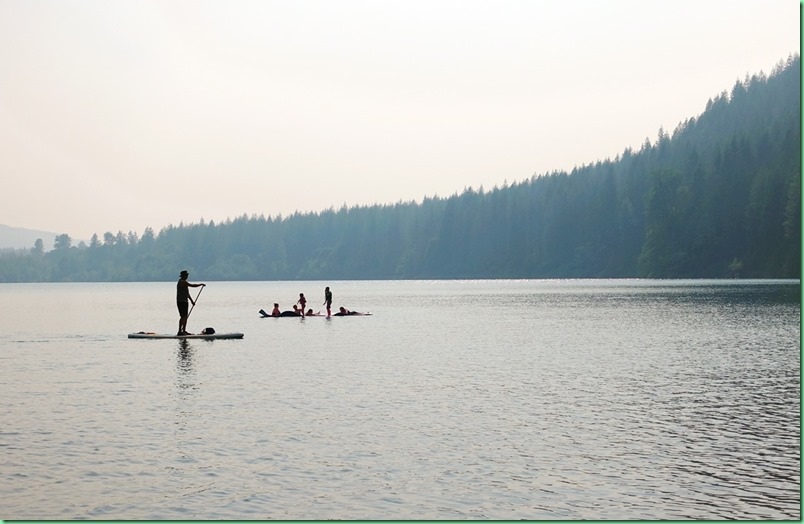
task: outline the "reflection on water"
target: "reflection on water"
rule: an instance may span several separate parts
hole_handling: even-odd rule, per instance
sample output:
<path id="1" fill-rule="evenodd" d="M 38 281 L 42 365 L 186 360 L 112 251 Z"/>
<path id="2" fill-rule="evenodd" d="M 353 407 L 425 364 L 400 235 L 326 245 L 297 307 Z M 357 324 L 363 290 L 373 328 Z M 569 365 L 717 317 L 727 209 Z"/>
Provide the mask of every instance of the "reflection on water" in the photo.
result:
<path id="1" fill-rule="evenodd" d="M 191 343 L 186 339 L 180 339 L 178 342 L 178 358 L 176 362 L 177 374 L 177 387 L 181 390 L 194 387 L 195 373 L 193 359 L 193 348 Z"/>
<path id="2" fill-rule="evenodd" d="M 177 352 L 175 362 L 176 373 L 175 378 L 176 391 L 172 396 L 174 400 L 174 408 L 176 412 L 176 421 L 177 431 L 185 430 L 186 425 L 186 418 L 193 416 L 194 406 L 193 397 L 196 393 L 199 386 L 194 360 L 194 354 L 195 350 L 192 343 L 188 340 L 182 339 L 177 341 Z"/>
<path id="3" fill-rule="evenodd" d="M 800 519 L 800 286 L 798 282 L 594 281 L 450 281 L 446 282 L 340 282 L 332 286 L 339 297 L 375 315 L 355 318 L 261 319 L 254 312 L 265 302 L 298 295 L 301 283 L 211 283 L 196 322 L 247 333 L 243 341 L 128 340 L 120 334 L 174 323 L 171 285 L 56 286 L 47 290 L 55 305 L 69 302 L 75 316 L 91 317 L 104 304 L 97 327 L 80 331 L 54 314 L 28 315 L 48 306 L 40 294 L 0 293 L 2 312 L 20 312 L 9 333 L 0 333 L 0 444 L 7 483 L 0 484 L 0 514 L 17 519 L 265 520 L 270 519 L 529 519 Z M 164 311 L 153 309 L 166 296 Z M 301 290 L 324 288 L 316 282 Z"/>

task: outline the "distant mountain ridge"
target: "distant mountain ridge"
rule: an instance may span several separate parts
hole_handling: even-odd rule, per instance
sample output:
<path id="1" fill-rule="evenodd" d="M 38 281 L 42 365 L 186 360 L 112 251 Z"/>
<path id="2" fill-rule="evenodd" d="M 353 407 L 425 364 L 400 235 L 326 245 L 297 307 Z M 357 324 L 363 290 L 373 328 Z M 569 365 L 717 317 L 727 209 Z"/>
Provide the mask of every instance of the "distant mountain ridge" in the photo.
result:
<path id="1" fill-rule="evenodd" d="M 52 232 L 42 231 L 16 227 L 0 224 L 0 249 L 18 249 L 33 248 L 34 244 L 37 239 L 42 239 L 45 252 L 53 249 L 54 240 L 57 234 Z"/>

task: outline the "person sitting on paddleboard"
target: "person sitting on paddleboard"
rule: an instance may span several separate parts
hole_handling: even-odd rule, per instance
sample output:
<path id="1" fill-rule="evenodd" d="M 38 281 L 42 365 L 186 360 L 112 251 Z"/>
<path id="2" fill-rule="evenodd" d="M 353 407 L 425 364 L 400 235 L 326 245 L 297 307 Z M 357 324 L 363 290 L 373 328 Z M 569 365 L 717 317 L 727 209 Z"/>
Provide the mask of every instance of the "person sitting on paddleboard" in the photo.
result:
<path id="1" fill-rule="evenodd" d="M 192 284 L 187 281 L 189 274 L 185 269 L 180 272 L 180 278 L 177 284 L 177 307 L 180 315 L 179 326 L 177 336 L 181 336 L 190 334 L 186 330 L 186 326 L 189 314 L 188 301 L 195 305 L 195 300 L 190 296 L 189 287 L 204 287 L 205 283 Z"/>
<path id="2" fill-rule="evenodd" d="M 274 303 L 274 307 L 272 311 L 271 316 L 278 316 L 282 313 L 281 312 L 279 308 L 279 304 L 278 303 Z"/>
<path id="3" fill-rule="evenodd" d="M 293 306 L 293 310 L 291 311 L 289 310 L 281 312 L 278 316 L 282 317 L 297 316 L 301 316 L 301 312 L 295 304 Z"/>

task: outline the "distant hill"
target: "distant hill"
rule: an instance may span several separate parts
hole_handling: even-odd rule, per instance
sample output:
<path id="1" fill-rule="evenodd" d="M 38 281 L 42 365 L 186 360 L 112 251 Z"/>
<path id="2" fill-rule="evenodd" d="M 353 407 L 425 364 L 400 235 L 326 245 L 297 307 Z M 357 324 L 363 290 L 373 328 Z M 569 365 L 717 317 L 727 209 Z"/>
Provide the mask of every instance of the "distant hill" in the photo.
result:
<path id="1" fill-rule="evenodd" d="M 626 148 L 620 155 L 566 171 L 546 173 L 489 190 L 471 188 L 447 198 L 426 198 L 421 201 L 336 209 L 284 217 L 244 216 L 221 223 L 205 222 L 162 229 L 157 236 L 149 227 L 142 236 L 107 233 L 94 243 L 66 242 L 45 253 L 0 252 L 0 282 L 92 282 L 171 281 L 180 267 L 208 281 L 245 280 L 357 280 L 537 278 L 801 278 L 801 71 L 799 54 L 779 62 L 769 76 L 761 73 L 745 77 L 707 102 L 705 112 L 681 122 L 671 134 L 660 128 L 655 143 L 646 138 L 640 149 Z"/>
<path id="2" fill-rule="evenodd" d="M 42 239 L 45 251 L 53 249 L 54 240 L 57 235 L 56 233 L 8 226 L 0 223 L 0 249 L 14 249 L 33 248 L 34 244 L 37 239 Z"/>

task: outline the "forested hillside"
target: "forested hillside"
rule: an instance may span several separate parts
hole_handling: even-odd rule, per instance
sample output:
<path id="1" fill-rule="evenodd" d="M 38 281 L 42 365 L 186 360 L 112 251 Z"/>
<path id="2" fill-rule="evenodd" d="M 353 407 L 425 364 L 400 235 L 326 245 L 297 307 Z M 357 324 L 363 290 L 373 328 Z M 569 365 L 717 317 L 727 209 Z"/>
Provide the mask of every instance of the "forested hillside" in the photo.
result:
<path id="1" fill-rule="evenodd" d="M 639 150 L 627 149 L 615 157 L 566 172 L 554 172 L 489 190 L 471 188 L 447 198 L 427 198 L 419 202 L 334 209 L 285 217 L 242 217 L 222 223 L 205 222 L 167 227 L 156 234 L 149 228 L 142 236 L 106 233 L 87 245 L 73 246 L 69 235 L 58 236 L 53 251 L 45 251 L 41 243 L 31 249 L 0 255 L 0 282 L 173 280 L 184 267 L 200 280 L 231 280 L 621 277 L 689 277 L 800 278 L 801 261 L 801 178 L 800 57 L 794 56 L 779 64 L 769 76 L 758 74 L 736 82 L 733 87 L 709 100 L 703 113 L 680 124 L 671 134 L 660 128 L 654 142 L 647 140 Z"/>

